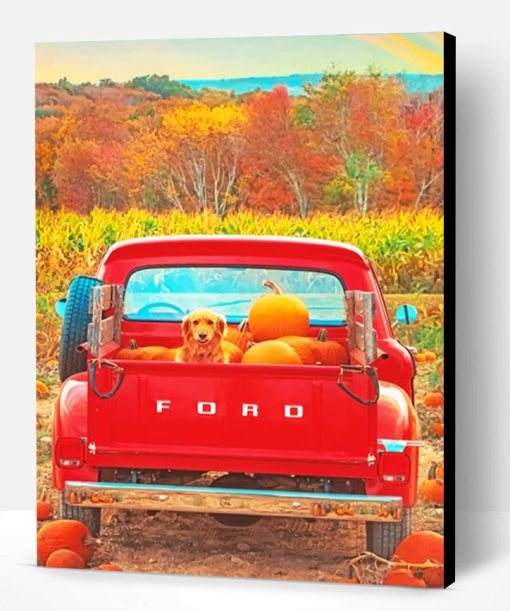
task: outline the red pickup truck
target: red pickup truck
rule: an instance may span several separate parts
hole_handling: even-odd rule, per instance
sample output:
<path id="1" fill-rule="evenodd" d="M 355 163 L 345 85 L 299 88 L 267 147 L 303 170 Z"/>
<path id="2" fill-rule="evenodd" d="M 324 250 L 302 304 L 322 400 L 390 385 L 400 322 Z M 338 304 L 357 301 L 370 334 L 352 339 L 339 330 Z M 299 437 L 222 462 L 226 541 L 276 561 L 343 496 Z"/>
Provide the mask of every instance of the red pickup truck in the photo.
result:
<path id="1" fill-rule="evenodd" d="M 366 257 L 354 246 L 327 241 L 273 237 L 180 236 L 129 240 L 113 245 L 101 261 L 96 277 L 77 276 L 71 283 L 67 298 L 56 305 L 63 318 L 60 359 L 61 388 L 53 415 L 53 478 L 60 495 L 60 516 L 81 519 L 97 534 L 102 508 L 205 512 L 227 525 L 246 527 L 262 517 L 279 516 L 311 519 L 365 521 L 368 550 L 389 558 L 398 542 L 409 533 L 411 511 L 417 496 L 419 429 L 413 403 L 414 358 L 411 350 L 395 339 L 374 270 Z M 203 364 L 115 358 L 120 347 L 157 345 L 172 348 L 181 344 L 181 321 L 192 309 L 208 307 L 223 315 L 231 328 L 246 320 L 253 301 L 265 291 L 261 283 L 269 278 L 307 304 L 312 335 L 325 328 L 329 339 L 342 343 L 350 358 L 344 365 Z M 411 306 L 403 306 L 400 322 L 412 322 L 415 312 Z"/>

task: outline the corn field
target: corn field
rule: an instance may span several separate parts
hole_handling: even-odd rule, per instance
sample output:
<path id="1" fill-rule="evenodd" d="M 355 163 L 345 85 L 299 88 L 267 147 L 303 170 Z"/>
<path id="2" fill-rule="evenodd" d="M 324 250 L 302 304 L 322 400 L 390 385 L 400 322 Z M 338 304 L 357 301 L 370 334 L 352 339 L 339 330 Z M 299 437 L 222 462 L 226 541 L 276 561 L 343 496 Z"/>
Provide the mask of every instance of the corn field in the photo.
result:
<path id="1" fill-rule="evenodd" d="M 68 212 L 58 212 L 43 209 L 36 211 L 36 253 L 38 356 L 49 360 L 58 353 L 59 320 L 55 315 L 54 302 L 65 295 L 70 281 L 77 274 L 95 274 L 99 261 L 111 245 L 118 241 L 136 237 L 185 234 L 272 235 L 318 238 L 350 243 L 358 247 L 371 259 L 384 293 L 442 293 L 444 276 L 443 267 L 444 236 L 442 214 L 431 210 L 388 212 L 361 217 L 356 214 L 338 215 L 319 213 L 303 219 L 281 214 L 259 214 L 251 212 L 237 212 L 221 218 L 211 213 L 189 214 L 177 211 L 155 214 L 145 210 L 131 209 L 125 213 L 95 208 L 87 217 Z"/>

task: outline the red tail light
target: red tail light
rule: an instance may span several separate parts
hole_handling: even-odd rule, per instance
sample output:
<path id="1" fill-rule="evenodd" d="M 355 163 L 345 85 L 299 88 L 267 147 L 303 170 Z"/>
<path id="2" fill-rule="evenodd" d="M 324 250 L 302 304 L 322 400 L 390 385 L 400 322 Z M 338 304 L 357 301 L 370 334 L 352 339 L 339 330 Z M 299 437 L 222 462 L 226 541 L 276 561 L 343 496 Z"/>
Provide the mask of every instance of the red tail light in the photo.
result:
<path id="1" fill-rule="evenodd" d="M 68 468 L 79 468 L 83 465 L 84 457 L 84 446 L 83 441 L 79 438 L 70 437 L 68 438 L 58 438 L 55 448 L 55 460 L 58 466 Z"/>
<path id="2" fill-rule="evenodd" d="M 386 482 L 405 483 L 409 480 L 411 469 L 411 464 L 409 456 L 404 453 L 388 452 L 384 452 L 379 455 L 378 471 L 378 475 L 381 480 Z"/>

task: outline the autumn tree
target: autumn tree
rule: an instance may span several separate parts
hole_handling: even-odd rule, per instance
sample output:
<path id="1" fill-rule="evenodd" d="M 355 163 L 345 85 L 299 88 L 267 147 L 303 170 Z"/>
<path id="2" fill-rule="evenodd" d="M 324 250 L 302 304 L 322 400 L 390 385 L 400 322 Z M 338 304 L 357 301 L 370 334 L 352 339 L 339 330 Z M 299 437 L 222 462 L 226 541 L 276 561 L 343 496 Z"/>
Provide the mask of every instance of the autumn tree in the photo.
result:
<path id="1" fill-rule="evenodd" d="M 376 72 L 365 76 L 358 76 L 352 71 L 325 73 L 317 87 L 307 85 L 306 90 L 310 99 L 310 109 L 312 110 L 319 139 L 324 150 L 336 156 L 338 169 L 335 180 L 345 182 L 351 186 L 354 205 L 361 215 L 368 211 L 370 203 L 370 192 L 374 184 L 383 179 L 386 169 L 386 160 L 388 133 L 398 134 L 397 138 L 405 139 L 404 107 L 406 99 L 405 85 L 395 78 L 385 78 Z"/>
<path id="2" fill-rule="evenodd" d="M 278 86 L 270 92 L 256 93 L 247 105 L 248 122 L 246 131 L 247 151 L 251 161 L 252 173 L 256 179 L 267 175 L 272 181 L 277 177 L 283 180 L 294 196 L 301 217 L 305 217 L 311 208 L 310 194 L 317 188 L 327 168 L 327 157 L 319 152 L 314 147 L 312 131 L 308 122 L 303 119 L 303 111 L 294 106 L 286 88 Z"/>
<path id="3" fill-rule="evenodd" d="M 224 215 L 235 198 L 235 190 L 239 172 L 239 161 L 243 145 L 241 131 L 246 121 L 244 107 L 231 104 L 222 104 L 211 108 L 201 102 L 195 101 L 188 106 L 178 107 L 163 116 L 160 135 L 168 156 L 168 175 L 173 184 L 175 197 L 179 197 L 181 202 L 190 202 L 197 210 L 202 211 L 212 207 L 217 214 Z"/>
<path id="4" fill-rule="evenodd" d="M 408 130 L 408 146 L 405 156 L 409 161 L 409 165 L 413 174 L 416 187 L 416 194 L 415 207 L 420 206 L 428 197 L 432 189 L 436 188 L 442 193 L 442 181 L 444 170 L 444 119 L 443 110 L 432 101 L 421 106 L 413 112 L 407 114 L 406 119 Z"/>

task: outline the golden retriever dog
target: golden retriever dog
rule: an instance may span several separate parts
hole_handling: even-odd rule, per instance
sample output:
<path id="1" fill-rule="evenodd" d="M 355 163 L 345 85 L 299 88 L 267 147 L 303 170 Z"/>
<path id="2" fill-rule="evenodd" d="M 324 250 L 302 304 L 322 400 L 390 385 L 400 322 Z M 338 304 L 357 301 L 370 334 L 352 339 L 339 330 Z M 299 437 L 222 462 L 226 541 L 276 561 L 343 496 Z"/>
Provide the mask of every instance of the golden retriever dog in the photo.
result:
<path id="1" fill-rule="evenodd" d="M 183 345 L 178 350 L 176 356 L 176 362 L 200 363 L 228 363 L 228 354 L 223 347 L 223 339 L 226 329 L 226 322 L 224 318 L 211 310 L 207 309 L 198 309 L 193 311 L 183 319 L 182 324 Z"/>

